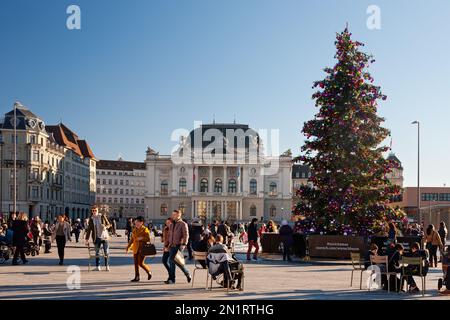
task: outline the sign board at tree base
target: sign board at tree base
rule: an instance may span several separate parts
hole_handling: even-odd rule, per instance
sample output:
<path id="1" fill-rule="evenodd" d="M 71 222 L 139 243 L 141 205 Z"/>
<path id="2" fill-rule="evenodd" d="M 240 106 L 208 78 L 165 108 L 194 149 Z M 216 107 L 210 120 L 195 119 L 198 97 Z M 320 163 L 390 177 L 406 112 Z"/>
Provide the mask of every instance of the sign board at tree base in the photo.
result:
<path id="1" fill-rule="evenodd" d="M 309 256 L 314 257 L 326 258 L 345 259 L 350 259 L 350 252 L 360 252 L 362 255 L 367 249 L 366 242 L 364 237 L 354 236 L 328 235 L 309 235 L 308 240 Z"/>

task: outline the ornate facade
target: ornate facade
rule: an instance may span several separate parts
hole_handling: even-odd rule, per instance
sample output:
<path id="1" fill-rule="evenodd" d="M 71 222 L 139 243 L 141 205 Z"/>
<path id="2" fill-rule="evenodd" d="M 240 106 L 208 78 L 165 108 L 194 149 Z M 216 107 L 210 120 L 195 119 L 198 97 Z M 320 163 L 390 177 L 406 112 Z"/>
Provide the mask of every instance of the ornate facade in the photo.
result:
<path id="1" fill-rule="evenodd" d="M 77 217 L 83 218 L 89 214 L 89 206 L 93 203 L 95 196 L 95 164 L 96 160 L 86 141 L 82 140 L 62 123 L 55 126 L 46 126 L 43 120 L 19 103 L 15 103 L 17 137 L 14 137 L 14 110 L 6 113 L 3 121 L 0 125 L 0 211 L 7 214 L 13 211 L 14 193 L 14 142 L 16 138 L 17 154 L 17 172 L 16 176 L 17 184 L 17 211 L 26 212 L 30 217 L 38 215 L 43 219 L 52 219 L 59 214 L 66 214 L 73 219 Z"/>
<path id="2" fill-rule="evenodd" d="M 192 131 L 189 136 L 182 140 L 177 150 L 171 155 L 161 155 L 150 148 L 147 151 L 146 161 L 147 175 L 147 193 L 145 199 L 148 219 L 159 222 L 165 220 L 175 208 L 183 211 L 186 219 L 198 218 L 208 222 L 215 219 L 234 221 L 248 221 L 255 217 L 259 219 L 273 219 L 278 221 L 290 217 L 292 194 L 291 179 L 292 157 L 289 153 L 274 157 L 263 156 L 262 142 L 258 134 L 246 125 L 234 124 L 216 124 L 202 125 L 202 126 Z"/>

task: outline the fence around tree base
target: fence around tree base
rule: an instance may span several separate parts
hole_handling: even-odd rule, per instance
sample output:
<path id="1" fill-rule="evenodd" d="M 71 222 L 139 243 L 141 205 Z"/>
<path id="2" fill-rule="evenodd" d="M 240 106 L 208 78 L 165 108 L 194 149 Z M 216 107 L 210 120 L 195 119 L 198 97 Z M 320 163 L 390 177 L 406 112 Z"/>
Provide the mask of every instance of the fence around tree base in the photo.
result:
<path id="1" fill-rule="evenodd" d="M 375 243 L 379 248 L 379 254 L 385 254 L 390 243 L 387 237 L 375 236 L 368 238 L 357 236 L 331 235 L 308 235 L 296 233 L 293 236 L 293 240 L 292 252 L 298 257 L 303 258 L 307 256 L 314 258 L 345 259 L 350 259 L 350 252 L 360 252 L 363 257 L 369 248 L 370 243 Z M 262 252 L 270 254 L 281 254 L 280 248 L 281 240 L 280 235 L 275 233 L 262 233 L 261 240 Z M 401 243 L 405 247 L 405 251 L 409 252 L 412 243 L 417 242 L 423 247 L 422 238 L 415 236 L 407 236 L 403 237 L 397 237 L 397 243 Z"/>

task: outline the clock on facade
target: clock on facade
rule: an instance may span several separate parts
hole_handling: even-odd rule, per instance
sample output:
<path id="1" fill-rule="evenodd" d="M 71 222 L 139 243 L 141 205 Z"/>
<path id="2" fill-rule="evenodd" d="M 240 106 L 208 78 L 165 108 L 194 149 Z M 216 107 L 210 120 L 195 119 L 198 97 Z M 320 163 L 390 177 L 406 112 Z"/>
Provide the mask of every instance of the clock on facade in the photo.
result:
<path id="1" fill-rule="evenodd" d="M 27 124 L 29 127 L 34 129 L 35 128 L 37 123 L 36 122 L 34 119 L 28 119 Z"/>
<path id="2" fill-rule="evenodd" d="M 19 125 L 20 121 L 21 120 L 16 117 L 16 118 L 15 120 L 13 116 L 10 120 L 10 123 L 12 127 L 17 126 Z"/>

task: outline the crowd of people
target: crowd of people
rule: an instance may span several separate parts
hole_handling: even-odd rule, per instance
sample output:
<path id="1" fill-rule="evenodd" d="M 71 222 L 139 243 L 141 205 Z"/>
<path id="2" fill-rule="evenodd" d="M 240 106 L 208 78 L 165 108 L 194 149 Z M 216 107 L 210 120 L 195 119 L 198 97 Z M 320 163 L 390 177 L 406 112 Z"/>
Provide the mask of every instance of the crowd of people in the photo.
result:
<path id="1" fill-rule="evenodd" d="M 438 287 L 439 291 L 445 285 L 448 291 L 450 288 L 450 274 L 448 271 L 450 256 L 450 251 L 448 246 L 446 246 L 446 240 L 448 233 L 445 223 L 441 222 L 437 231 L 432 223 L 425 229 L 421 226 L 415 223 L 408 225 L 404 234 L 408 236 L 415 236 L 422 240 L 423 248 L 419 242 L 412 243 L 407 253 L 402 243 L 398 243 L 397 238 L 403 235 L 393 222 L 389 222 L 386 233 L 388 239 L 387 243 L 387 247 L 384 253 L 375 243 L 372 243 L 365 259 L 367 269 L 370 265 L 370 257 L 380 255 L 388 255 L 388 270 L 383 270 L 384 266 L 380 265 L 381 271 L 404 275 L 403 279 L 406 279 L 407 286 L 407 290 L 404 289 L 404 283 L 400 283 L 400 278 L 395 276 L 389 278 L 385 275 L 382 276 L 382 281 L 383 289 L 387 290 L 388 286 L 388 282 L 394 282 L 390 287 L 397 287 L 399 291 L 417 292 L 419 290 L 413 278 L 410 274 L 422 275 L 426 276 L 430 268 L 437 268 L 439 263 L 442 263 L 443 277 L 439 280 Z M 402 256 L 409 257 L 420 257 L 422 262 L 422 266 L 407 266 L 402 268 L 401 263 Z M 438 261 L 438 251 L 441 255 Z"/>
<path id="2" fill-rule="evenodd" d="M 188 283 L 192 281 L 191 275 L 185 264 L 184 258 L 192 260 L 194 252 L 205 253 L 208 258 L 204 260 L 198 261 L 203 268 L 208 268 L 214 279 L 223 274 L 222 285 L 242 289 L 241 279 L 243 274 L 243 263 L 238 260 L 234 252 L 236 241 L 248 246 L 246 259 L 258 261 L 259 241 L 263 233 L 280 233 L 283 245 L 283 260 L 291 261 L 291 252 L 293 230 L 285 220 L 279 226 L 272 220 L 266 224 L 255 218 L 248 223 L 229 223 L 225 221 L 215 220 L 205 225 L 198 218 L 188 222 L 182 219 L 182 212 L 175 210 L 160 231 L 150 222 L 146 225 L 145 220 L 142 216 L 127 219 L 125 230 L 127 241 L 126 253 L 133 252 L 135 275 L 131 282 L 137 282 L 141 281 L 140 270 L 144 270 L 149 281 L 152 277 L 151 266 L 146 264 L 143 249 L 151 240 L 152 236 L 160 236 L 163 247 L 162 262 L 167 272 L 166 284 L 174 284 L 176 280 L 176 268 L 180 269 L 185 276 Z M 34 246 L 37 255 L 43 250 L 44 254 L 51 253 L 52 245 L 56 243 L 60 266 L 64 264 L 66 243 L 73 241 L 79 242 L 84 240 L 87 246 L 93 245 L 95 249 L 96 265 L 94 271 L 98 271 L 102 269 L 100 257 L 104 257 L 104 267 L 106 271 L 110 271 L 109 260 L 109 240 L 111 236 L 116 235 L 116 221 L 100 213 L 98 206 L 92 206 L 91 211 L 91 216 L 84 220 L 78 218 L 72 221 L 65 215 L 60 215 L 53 221 L 42 221 L 38 215 L 29 221 L 26 213 L 11 214 L 7 221 L 1 221 L 0 240 L 11 245 L 14 253 L 12 261 L 13 265 L 19 264 L 19 258 L 23 264 L 28 263 L 25 248 L 29 245 Z"/>
<path id="3" fill-rule="evenodd" d="M 73 221 L 66 215 L 59 215 L 52 221 L 42 221 L 40 217 L 36 216 L 29 220 L 28 216 L 25 212 L 15 213 L 11 213 L 6 221 L 2 218 L 0 222 L 0 241 L 11 248 L 13 253 L 12 262 L 13 265 L 19 265 L 19 259 L 24 265 L 29 262 L 26 256 L 30 254 L 33 256 L 41 253 L 42 249 L 44 254 L 51 254 L 52 244 L 56 243 L 60 266 L 64 264 L 64 253 L 67 242 L 71 242 L 73 236 L 78 244 L 80 237 L 83 233 L 88 244 L 90 235 L 97 253 L 102 245 L 106 256 L 108 249 L 108 239 L 110 235 L 116 235 L 116 223 L 113 218 L 111 223 L 106 216 L 98 214 L 98 208 L 93 206 L 91 217 L 84 220 L 77 218 Z M 101 226 L 100 228 L 96 217 L 101 217 Z M 99 261 L 97 261 L 97 268 L 99 268 Z M 109 269 L 106 259 L 106 268 Z"/>
<path id="4" fill-rule="evenodd" d="M 220 223 L 215 222 L 205 228 L 199 220 L 195 220 L 188 224 L 187 222 L 182 219 L 182 214 L 179 210 L 174 210 L 171 216 L 166 220 L 161 233 L 161 240 L 163 247 L 162 263 L 167 271 L 167 280 L 164 282 L 169 285 L 176 283 L 176 268 L 180 269 L 186 278 L 187 284 L 192 281 L 191 275 L 185 264 L 185 258 L 193 259 L 193 252 L 203 253 L 207 253 L 207 259 L 197 261 L 203 268 L 207 268 L 213 278 L 223 275 L 222 286 L 228 286 L 231 288 L 242 289 L 241 281 L 243 273 L 243 265 L 230 250 L 233 236 L 232 230 L 225 221 Z M 126 231 L 128 238 L 128 244 L 125 252 L 132 251 L 134 260 L 134 267 L 135 275 L 131 282 L 138 282 L 141 280 L 139 270 L 142 269 L 146 272 L 148 281 L 152 278 L 152 274 L 150 266 L 145 261 L 144 246 L 150 242 L 152 231 L 157 235 L 156 230 L 146 227 L 144 218 L 140 216 L 132 220 L 129 220 L 126 227 Z M 186 249 L 188 252 L 188 256 L 183 256 Z"/>

